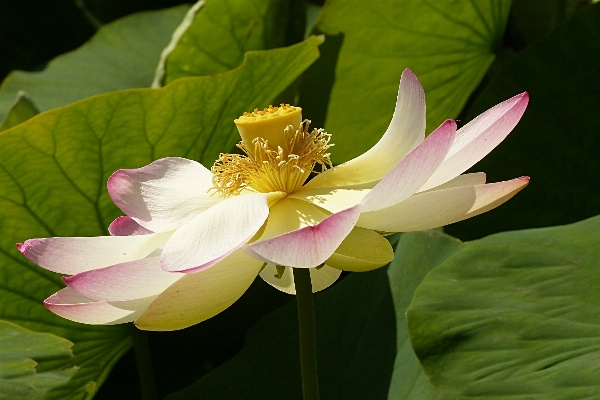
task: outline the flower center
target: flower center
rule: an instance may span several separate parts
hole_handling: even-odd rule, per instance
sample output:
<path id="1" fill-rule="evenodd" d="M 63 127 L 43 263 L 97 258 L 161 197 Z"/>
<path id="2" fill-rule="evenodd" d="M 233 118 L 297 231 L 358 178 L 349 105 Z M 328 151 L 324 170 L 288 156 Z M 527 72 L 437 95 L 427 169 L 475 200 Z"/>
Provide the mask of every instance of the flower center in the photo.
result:
<path id="1" fill-rule="evenodd" d="M 246 113 L 235 121 L 243 141 L 236 146 L 243 151 L 244 155 L 222 153 L 211 169 L 214 188 L 218 193 L 225 196 L 236 195 L 246 188 L 265 193 L 278 191 L 288 193 L 292 193 L 300 189 L 313 171 L 316 164 L 321 164 L 321 172 L 332 166 L 327 150 L 334 144 L 329 144 L 330 135 L 320 129 L 309 130 L 310 120 L 301 121 L 301 108 L 281 104 L 280 108 L 270 106 L 261 111 L 255 110 L 251 113 Z"/>

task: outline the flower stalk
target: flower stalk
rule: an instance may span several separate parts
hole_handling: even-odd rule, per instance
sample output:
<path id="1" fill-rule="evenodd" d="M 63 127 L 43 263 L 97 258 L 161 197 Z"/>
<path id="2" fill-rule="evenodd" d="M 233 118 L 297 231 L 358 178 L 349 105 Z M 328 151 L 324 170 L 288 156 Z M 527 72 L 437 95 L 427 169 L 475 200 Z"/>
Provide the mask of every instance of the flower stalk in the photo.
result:
<path id="1" fill-rule="evenodd" d="M 133 326 L 132 327 L 132 332 L 135 356 L 140 384 L 141 398 L 144 400 L 158 400 L 158 396 L 154 376 L 149 349 L 148 336 L 147 332 L 140 330 Z"/>
<path id="2" fill-rule="evenodd" d="M 296 295 L 298 315 L 299 329 L 300 362 L 301 366 L 303 400 L 319 400 L 319 390 L 317 368 L 316 329 L 314 305 L 310 270 L 306 268 L 293 268 L 294 281 L 296 289 Z"/>

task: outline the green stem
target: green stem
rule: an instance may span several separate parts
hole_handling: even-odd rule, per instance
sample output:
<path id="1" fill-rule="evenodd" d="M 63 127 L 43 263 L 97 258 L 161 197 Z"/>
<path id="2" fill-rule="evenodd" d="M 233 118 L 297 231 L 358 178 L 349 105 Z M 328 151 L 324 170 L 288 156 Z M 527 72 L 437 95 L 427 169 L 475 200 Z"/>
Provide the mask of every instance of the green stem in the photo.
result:
<path id="1" fill-rule="evenodd" d="M 300 357 L 303 395 L 304 400 L 319 400 L 319 390 L 317 368 L 316 339 L 316 329 L 314 305 L 310 272 L 308 268 L 293 268 L 294 280 L 296 291 L 297 308 L 298 310 Z"/>
<path id="2" fill-rule="evenodd" d="M 142 400 L 158 400 L 158 398 L 149 349 L 147 332 L 140 330 L 133 326 L 132 329 L 133 343 L 140 384 L 141 396 Z"/>

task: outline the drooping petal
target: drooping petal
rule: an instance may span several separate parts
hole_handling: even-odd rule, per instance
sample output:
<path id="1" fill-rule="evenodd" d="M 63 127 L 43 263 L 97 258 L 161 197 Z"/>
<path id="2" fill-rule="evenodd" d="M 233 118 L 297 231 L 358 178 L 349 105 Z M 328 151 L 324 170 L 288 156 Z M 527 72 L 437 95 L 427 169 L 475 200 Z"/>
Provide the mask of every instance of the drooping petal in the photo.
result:
<path id="1" fill-rule="evenodd" d="M 111 235 L 116 236 L 129 236 L 142 235 L 154 233 L 140 225 L 134 220 L 128 216 L 122 216 L 117 218 L 109 225 L 108 230 Z"/>
<path id="2" fill-rule="evenodd" d="M 274 237 L 249 244 L 243 247 L 244 251 L 256 258 L 275 265 L 292 266 L 302 268 L 309 268 L 318 266 L 327 260 L 353 228 L 358 218 L 360 211 L 360 206 L 356 206 L 332 215 L 315 225 L 309 226 Z"/>
<path id="3" fill-rule="evenodd" d="M 177 228 L 212 206 L 224 199 L 215 193 L 207 193 L 212 186 L 212 173 L 202 165 L 194 161 L 175 157 L 170 157 L 157 160 L 147 166 L 136 169 L 124 169 L 116 171 L 109 179 L 107 184 L 109 193 L 115 204 L 125 213 L 146 228 L 155 232 L 169 231 Z"/>
<path id="4" fill-rule="evenodd" d="M 210 268 L 194 274 L 186 274 L 157 297 L 147 309 L 135 322 L 136 327 L 144 330 L 167 331 L 181 329 L 191 326 L 214 316 L 232 305 L 248 288 L 258 274 L 263 264 L 262 262 L 252 258 L 238 250 Z"/>
<path id="5" fill-rule="evenodd" d="M 260 273 L 261 278 L 270 285 L 283 292 L 294 295 L 296 294 L 293 273 L 293 269 L 289 267 L 281 267 L 278 269 L 274 264 L 267 264 Z M 320 268 L 309 268 L 313 293 L 323 290 L 329 287 L 338 279 L 341 274 L 341 270 L 332 268 L 326 264 Z"/>
<path id="6" fill-rule="evenodd" d="M 251 239 L 261 227 L 269 215 L 269 208 L 267 204 L 267 194 L 260 193 L 238 196 L 229 198 L 214 206 L 187 223 L 177 230 L 165 245 L 161 258 L 162 267 L 164 271 L 193 273 L 208 268 L 220 261 Z"/>
<path id="7" fill-rule="evenodd" d="M 160 256 L 155 256 L 85 272 L 63 279 L 67 286 L 87 297 L 98 300 L 113 301 L 124 301 L 158 295 L 172 284 L 185 275 L 178 273 L 166 272 L 161 269 Z"/>
<path id="8" fill-rule="evenodd" d="M 422 86 L 411 70 L 407 69 L 402 73 L 396 107 L 392 120 L 387 130 L 378 143 L 365 153 L 358 157 L 324 172 L 307 183 L 307 188 L 346 186 L 379 180 L 424 139 L 425 135 L 425 98 Z"/>
<path id="9" fill-rule="evenodd" d="M 424 230 L 446 225 L 466 219 L 490 210 L 498 206 L 508 200 L 527 185 L 529 181 L 529 177 L 521 177 L 509 181 L 480 185 L 457 187 L 419 193 L 394 206 L 380 210 L 361 214 L 356 226 L 390 232 L 404 232 Z"/>
<path id="10" fill-rule="evenodd" d="M 170 232 L 131 236 L 72 237 L 62 237 L 30 239 L 21 244 L 17 244 L 18 249 L 23 255 L 36 264 L 51 271 L 71 275 L 86 271 L 144 258 L 157 248 L 166 242 L 171 234 Z"/>
<path id="11" fill-rule="evenodd" d="M 389 207 L 400 202 L 414 194 L 429 178 L 441 164 L 453 143 L 456 132 L 456 123 L 452 120 L 447 120 L 395 166 L 362 200 L 362 212 L 373 211 Z"/>
<path id="12" fill-rule="evenodd" d="M 476 173 L 462 174 L 451 180 L 447 182 L 432 189 L 429 189 L 429 191 L 438 190 L 456 187 L 465 186 L 471 186 L 485 184 L 486 182 L 486 174 L 482 172 L 478 172 Z"/>
<path id="13" fill-rule="evenodd" d="M 86 297 L 67 287 L 61 290 L 48 298 L 44 301 L 44 305 L 52 312 L 66 319 L 80 323 L 98 325 L 112 325 L 134 321 L 148 306 L 153 301 L 155 297 L 124 301 L 115 302 L 97 301 Z"/>
<path id="14" fill-rule="evenodd" d="M 357 227 L 355 227 L 335 251 L 333 255 L 326 261 L 326 265 L 342 270 L 360 272 L 369 271 L 385 265 L 392 261 L 394 257 L 394 252 L 389 242 L 381 235 L 371 230 Z"/>
<path id="15" fill-rule="evenodd" d="M 477 117 L 457 131 L 456 138 L 444 161 L 420 191 L 424 191 L 435 187 L 449 181 L 467 170 L 478 162 L 506 138 L 516 125 L 522 116 L 527 106 L 529 97 L 526 92 L 509 99 L 493 107 Z"/>

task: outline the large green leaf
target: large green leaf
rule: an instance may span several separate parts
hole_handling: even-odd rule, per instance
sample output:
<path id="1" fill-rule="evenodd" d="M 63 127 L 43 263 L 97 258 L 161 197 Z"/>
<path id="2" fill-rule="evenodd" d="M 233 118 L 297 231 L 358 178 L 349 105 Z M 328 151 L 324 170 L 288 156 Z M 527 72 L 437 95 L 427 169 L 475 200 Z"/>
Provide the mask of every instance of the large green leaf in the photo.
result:
<path id="1" fill-rule="evenodd" d="M 52 388 L 65 384 L 77 370 L 72 364 L 73 355 L 71 351 L 72 343 L 67 340 L 48 333 L 36 333 L 13 324 L 0 320 L 0 400 L 29 399 L 42 399 Z"/>
<path id="2" fill-rule="evenodd" d="M 335 286 L 315 295 L 319 381 L 322 399 L 369 400 L 386 399 L 395 352 L 395 334 L 393 309 L 385 267 L 376 271 L 352 274 Z M 186 389 L 166 398 L 170 400 L 201 399 L 301 399 L 302 395 L 298 348 L 298 328 L 295 301 L 258 322 L 248 335 L 246 345 L 239 354 Z"/>
<path id="3" fill-rule="evenodd" d="M 461 242 L 456 239 L 437 231 L 426 231 L 422 232 L 406 233 L 402 235 L 395 251 L 395 259 L 390 265 L 388 272 L 396 316 L 397 342 L 397 350 L 392 379 L 388 395 L 388 400 L 424 400 L 449 399 L 431 385 L 424 373 L 411 345 L 408 330 L 405 314 L 417 287 L 428 273 L 461 247 Z"/>
<path id="4" fill-rule="evenodd" d="M 103 235 L 110 221 L 118 214 L 105 189 L 106 178 L 117 169 L 139 167 L 163 156 L 185 156 L 211 165 L 221 151 L 228 150 L 237 139 L 233 119 L 245 110 L 266 105 L 317 58 L 320 39 L 313 37 L 304 42 L 288 48 L 249 53 L 243 65 L 231 71 L 217 76 L 181 79 L 162 89 L 132 89 L 100 95 L 43 113 L 0 134 L 0 223 L 3 233 L 0 239 L 0 317 L 36 331 L 51 332 L 74 342 L 75 363 L 80 369 L 63 393 L 58 393 L 56 398 L 74 397 L 79 398 L 94 392 L 96 383 L 101 383 L 113 364 L 131 344 L 125 327 L 86 326 L 69 322 L 53 315 L 44 308 L 40 301 L 63 286 L 59 276 L 28 263 L 17 251 L 14 243 L 33 237 Z"/>
<path id="5" fill-rule="evenodd" d="M 407 0 L 366 2 L 341 0 L 329 0 L 323 8 L 316 28 L 330 35 L 344 35 L 335 70 L 335 82 L 331 91 L 325 126 L 329 133 L 334 134 L 335 150 L 332 154 L 332 160 L 337 163 L 358 155 L 368 149 L 381 137 L 392 117 L 401 73 L 405 68 L 411 68 L 422 82 L 427 98 L 427 130 L 432 132 L 444 119 L 455 118 L 494 60 L 494 45 L 502 38 L 511 0 L 460 1 L 415 1 Z M 323 81 L 312 84 L 323 85 Z"/>
<path id="6" fill-rule="evenodd" d="M 414 349 L 433 385 L 460 398 L 545 399 L 596 399 L 600 390 L 600 276 L 600 217 L 595 217 L 575 224 L 557 227 L 501 233 L 467 244 L 428 275 L 417 290 L 407 313 L 409 330 Z"/>
<path id="7" fill-rule="evenodd" d="M 238 66 L 243 60 L 244 55 L 247 51 L 277 48 L 284 45 L 290 2 L 281 0 L 209 0 L 205 2 L 198 2 L 190 11 L 179 29 L 178 35 L 174 36 L 171 50 L 161 62 L 163 70 L 159 72 L 156 84 L 170 82 L 181 77 L 210 75 L 225 72 Z"/>
<path id="8" fill-rule="evenodd" d="M 183 18 L 188 8 L 187 5 L 159 11 L 145 12 L 132 15 L 103 26 L 90 41 L 78 49 L 58 57 L 49 63 L 45 70 L 38 72 L 13 71 L 5 80 L 0 88 L 0 121 L 4 120 L 9 108 L 14 101 L 18 91 L 24 90 L 29 93 L 40 110 L 44 111 L 71 103 L 78 100 L 97 94 L 120 89 L 148 87 L 151 85 L 161 52 L 169 42 L 171 35 Z"/>
<path id="9" fill-rule="evenodd" d="M 476 99 L 467 120 L 504 99 L 524 91 L 530 92 L 530 103 L 521 122 L 502 144 L 472 169 L 488 173 L 488 181 L 500 181 L 523 175 L 531 175 L 531 183 L 524 191 L 496 210 L 446 228 L 447 232 L 464 240 L 468 240 L 505 230 L 530 228 L 571 223 L 600 214 L 600 192 L 595 184 L 600 176 L 600 160 L 597 153 L 600 148 L 600 132 L 595 113 L 600 107 L 600 80 L 597 75 L 600 68 L 600 53 L 597 48 L 600 41 L 600 5 L 596 4 L 581 12 L 540 41 L 513 57 Z"/>
<path id="10" fill-rule="evenodd" d="M 38 114 L 39 111 L 27 93 L 23 91 L 19 91 L 15 101 L 9 109 L 4 122 L 0 126 L 0 132 L 11 128 L 21 123 Z"/>

